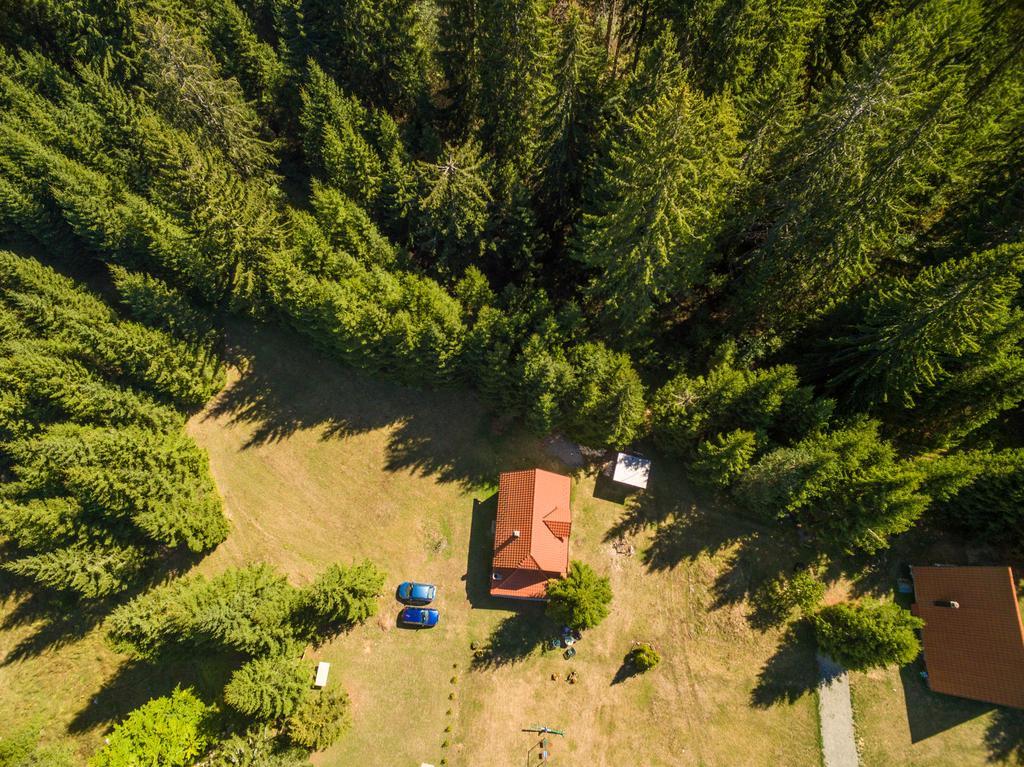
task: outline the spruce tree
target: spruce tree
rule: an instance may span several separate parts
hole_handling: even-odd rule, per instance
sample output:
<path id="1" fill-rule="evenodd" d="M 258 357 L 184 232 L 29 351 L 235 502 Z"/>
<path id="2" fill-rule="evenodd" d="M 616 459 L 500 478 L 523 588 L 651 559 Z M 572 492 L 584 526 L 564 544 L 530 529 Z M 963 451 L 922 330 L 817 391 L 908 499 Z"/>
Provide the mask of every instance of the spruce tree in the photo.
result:
<path id="1" fill-rule="evenodd" d="M 143 764 L 159 764 L 168 767 L 186 767 L 202 757 L 215 740 L 214 708 L 203 703 L 191 689 L 176 688 L 169 696 L 157 697 L 133 711 L 121 722 L 115 726 L 103 748 L 90 759 L 88 767 L 126 767 Z"/>
<path id="2" fill-rule="evenodd" d="M 467 139 L 479 110 L 481 45 L 480 32 L 482 9 L 480 0 L 438 0 L 437 5 L 441 15 L 438 28 L 437 54 L 444 77 L 443 98 L 449 132 L 456 143 Z"/>
<path id="3" fill-rule="evenodd" d="M 481 5 L 480 33 L 480 97 L 481 137 L 484 145 L 496 158 L 500 175 L 506 179 L 526 177 L 536 154 L 542 104 L 550 86 L 550 30 L 542 0 L 490 0 Z"/>
<path id="4" fill-rule="evenodd" d="M 230 707 L 243 714 L 260 721 L 276 721 L 288 716 L 295 710 L 309 685 L 310 670 L 301 660 L 278 656 L 271 656 L 253 659 L 236 670 L 224 690 L 224 700 Z"/>
<path id="5" fill-rule="evenodd" d="M 827 547 L 850 551 L 858 550 L 870 553 L 888 547 L 890 537 L 908 530 L 925 510 L 931 500 L 923 491 L 925 472 L 912 461 L 900 460 L 892 444 L 879 438 L 877 422 L 863 421 L 832 432 L 811 436 L 792 447 L 776 448 L 754 464 L 737 485 L 737 496 L 750 510 L 770 518 L 795 520 Z"/>
<path id="6" fill-rule="evenodd" d="M 570 565 L 567 574 L 562 578 L 549 581 L 547 587 L 547 615 L 555 621 L 575 629 L 585 629 L 594 628 L 607 617 L 612 596 L 609 579 L 598 575 L 589 565 L 574 560 Z"/>
<path id="7" fill-rule="evenodd" d="M 612 351 L 600 343 L 588 342 L 571 348 L 568 353 L 568 359 L 573 368 L 574 389 L 569 398 L 568 414 L 565 427 L 568 434 L 587 445 L 621 447 L 628 445 L 640 434 L 646 419 L 643 385 L 628 355 Z"/>
<path id="8" fill-rule="evenodd" d="M 409 112 L 417 102 L 426 81 L 426 52 L 416 33 L 416 7 L 410 0 L 386 0 L 382 2 L 369 0 L 305 0 L 285 13 L 296 13 L 300 34 L 294 45 L 297 54 L 310 57 L 327 70 L 351 93 L 370 104 L 402 114 Z"/>
<path id="9" fill-rule="evenodd" d="M 914 660 L 922 647 L 914 632 L 924 627 L 924 622 L 896 604 L 863 601 L 850 604 L 837 604 L 823 608 L 812 619 L 820 648 L 848 669 L 860 671 L 892 665 L 904 665 Z"/>
<path id="10" fill-rule="evenodd" d="M 1004 344 L 1007 330 L 1021 324 L 1019 313 L 1012 305 L 1020 288 L 1019 274 L 1024 264 L 1024 245 L 1001 247 L 922 270 L 914 279 L 893 278 L 871 298 L 863 319 L 853 332 L 835 341 L 836 350 L 829 362 L 836 371 L 830 382 L 848 388 L 851 396 L 868 406 L 889 402 L 911 408 L 918 397 L 966 367 L 986 365 Z"/>
<path id="11" fill-rule="evenodd" d="M 93 599 L 121 592 L 131 587 L 149 561 L 146 553 L 138 547 L 117 545 L 101 545 L 95 546 L 86 544 L 57 548 L 37 554 L 28 555 L 5 562 L 2 566 L 5 570 L 30 579 L 45 588 L 73 592 L 87 599 Z"/>
<path id="12" fill-rule="evenodd" d="M 543 224 L 555 240 L 557 247 L 564 235 L 564 231 L 576 218 L 579 211 L 586 171 L 597 148 L 597 139 L 608 85 L 603 78 L 606 63 L 596 28 L 586 14 L 576 6 L 570 5 L 557 30 L 554 60 L 552 64 L 552 86 L 545 101 L 541 122 L 537 203 Z"/>
<path id="13" fill-rule="evenodd" d="M 332 564 L 303 592 L 302 599 L 305 605 L 313 614 L 316 620 L 334 629 L 364 622 L 376 614 L 386 575 L 367 559 L 348 568 Z"/>
<path id="14" fill-rule="evenodd" d="M 902 232 L 940 201 L 944 183 L 961 171 L 965 158 L 961 150 L 977 129 L 968 116 L 969 68 L 959 62 L 975 42 L 982 19 L 976 0 L 927 1 L 894 18 L 868 38 L 846 78 L 834 81 L 823 93 L 815 114 L 790 138 L 776 162 L 762 208 L 748 235 L 758 244 L 751 255 L 741 260 L 745 275 L 728 303 L 743 327 L 759 331 L 770 330 L 787 337 L 846 298 L 876 272 L 880 261 L 898 247 Z"/>
<path id="15" fill-rule="evenodd" d="M 488 207 L 492 198 L 487 164 L 477 143 L 470 141 L 460 146 L 446 145 L 440 157 L 433 163 L 420 162 L 416 165 L 423 193 L 418 202 L 420 225 L 416 240 L 421 259 L 456 274 L 480 259 L 484 244 L 482 238 L 487 223 Z"/>
<path id="16" fill-rule="evenodd" d="M 683 84 L 657 93 L 652 102 L 625 120 L 620 139 L 615 142 L 588 198 L 571 254 L 596 272 L 588 293 L 598 305 L 604 325 L 634 343 L 647 332 L 653 315 L 667 304 L 685 299 L 706 277 L 715 232 L 720 225 L 730 187 L 736 178 L 736 123 L 727 100 L 710 101 Z"/>
<path id="17" fill-rule="evenodd" d="M 325 688 L 312 695 L 307 695 L 287 721 L 285 733 L 292 742 L 306 748 L 319 751 L 325 749 L 334 743 L 351 726 L 351 716 L 348 694 Z"/>

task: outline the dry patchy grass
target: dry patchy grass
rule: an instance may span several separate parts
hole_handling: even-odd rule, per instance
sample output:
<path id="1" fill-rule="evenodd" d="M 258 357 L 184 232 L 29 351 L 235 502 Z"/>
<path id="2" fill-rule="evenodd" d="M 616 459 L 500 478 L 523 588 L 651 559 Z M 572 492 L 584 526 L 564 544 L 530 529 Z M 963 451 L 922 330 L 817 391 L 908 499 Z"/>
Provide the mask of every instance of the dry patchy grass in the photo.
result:
<path id="1" fill-rule="evenodd" d="M 922 665 L 915 663 L 903 669 L 886 669 L 850 675 L 857 737 L 864 767 L 888 767 L 893 764 L 917 767 L 969 767 L 985 765 L 1024 765 L 1024 713 L 982 703 L 931 692 L 920 675 Z"/>
<path id="2" fill-rule="evenodd" d="M 208 574 L 258 559 L 272 563 L 301 585 L 327 565 L 369 556 L 388 571 L 388 590 L 409 577 L 438 584 L 441 625 L 418 633 L 395 627 L 398 604 L 387 595 L 378 618 L 307 652 L 310 659 L 332 661 L 331 684 L 344 685 L 353 699 L 355 727 L 338 745 L 313 759 L 320 766 L 388 767 L 447 759 L 452 766 L 522 764 L 536 738 L 520 729 L 540 723 L 567 731 L 551 743 L 556 762 L 565 765 L 814 765 L 819 764 L 812 647 L 806 636 L 784 642 L 781 631 L 752 629 L 746 598 L 753 586 L 776 568 L 791 566 L 790 542 L 731 515 L 704 510 L 668 462 L 658 461 L 650 492 L 623 505 L 596 497 L 594 475 L 574 476 L 572 555 L 611 577 L 615 596 L 610 618 L 583 638 L 573 661 L 539 646 L 550 633 L 539 606 L 490 599 L 486 594 L 496 478 L 500 470 L 536 466 L 560 468 L 536 440 L 512 428 L 496 435 L 491 419 L 473 397 L 461 391 L 419 392 L 380 382 L 321 358 L 286 332 L 234 329 L 240 367 L 223 393 L 189 423 L 190 432 L 206 448 L 233 527 L 228 540 L 197 566 Z M 32 599 L 8 595 L 0 624 L 0 705 L 12 724 L 42 717 L 49 737 L 71 731 L 84 755 L 97 746 L 110 723 L 181 678 L 215 698 L 228 668 L 202 662 L 179 668 L 153 668 L 128 663 L 105 648 L 96 627 L 103 616 L 83 617 L 79 607 L 33 609 Z M 635 639 L 654 643 L 664 660 L 643 677 L 623 674 L 622 659 Z M 610 542 L 622 535 L 636 546 L 633 557 L 616 554 Z M 474 661 L 473 642 L 494 647 L 492 655 Z M 564 681 L 570 669 L 579 672 L 577 685 Z"/>

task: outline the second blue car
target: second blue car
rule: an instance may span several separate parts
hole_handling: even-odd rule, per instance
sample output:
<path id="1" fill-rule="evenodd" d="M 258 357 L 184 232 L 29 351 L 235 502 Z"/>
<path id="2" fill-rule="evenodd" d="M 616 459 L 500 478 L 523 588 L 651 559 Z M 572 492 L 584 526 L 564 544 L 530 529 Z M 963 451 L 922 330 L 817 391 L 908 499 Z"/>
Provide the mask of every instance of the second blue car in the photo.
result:
<path id="1" fill-rule="evenodd" d="M 396 594 L 398 600 L 406 604 L 422 606 L 426 605 L 433 601 L 436 595 L 436 587 L 433 585 L 414 582 L 405 582 L 399 585 Z"/>
<path id="2" fill-rule="evenodd" d="M 427 628 L 436 626 L 439 618 L 438 610 L 430 608 L 406 607 L 400 614 L 399 619 L 402 624 L 410 627 L 419 628 Z"/>

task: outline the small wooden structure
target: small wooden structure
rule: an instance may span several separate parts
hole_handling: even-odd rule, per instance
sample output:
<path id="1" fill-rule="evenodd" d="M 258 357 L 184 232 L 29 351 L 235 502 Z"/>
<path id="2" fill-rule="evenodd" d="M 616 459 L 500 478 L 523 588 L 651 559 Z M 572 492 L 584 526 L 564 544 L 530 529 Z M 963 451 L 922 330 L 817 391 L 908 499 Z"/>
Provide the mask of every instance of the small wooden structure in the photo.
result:
<path id="1" fill-rule="evenodd" d="M 640 489 L 646 489 L 648 484 L 651 466 L 651 460 L 639 456 L 623 453 L 618 453 L 616 459 L 612 477 L 615 482 Z"/>
<path id="2" fill-rule="evenodd" d="M 315 688 L 323 688 L 327 683 L 330 667 L 330 662 L 318 662 L 314 684 Z"/>

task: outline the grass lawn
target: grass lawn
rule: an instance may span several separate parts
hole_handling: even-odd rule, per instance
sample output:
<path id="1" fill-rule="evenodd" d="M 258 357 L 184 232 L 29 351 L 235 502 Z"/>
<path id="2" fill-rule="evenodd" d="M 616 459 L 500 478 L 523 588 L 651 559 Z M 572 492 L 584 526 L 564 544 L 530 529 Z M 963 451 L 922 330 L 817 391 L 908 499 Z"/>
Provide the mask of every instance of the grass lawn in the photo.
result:
<path id="1" fill-rule="evenodd" d="M 523 765 L 537 739 L 521 728 L 542 724 L 566 731 L 551 743 L 553 763 L 567 765 L 819 765 L 813 650 L 810 638 L 754 627 L 745 597 L 766 571 L 791 565 L 793 541 L 742 519 L 700 507 L 671 463 L 657 459 L 649 492 L 625 504 L 603 499 L 606 489 L 585 472 L 574 477 L 572 555 L 611 577 L 615 597 L 610 618 L 582 639 L 573 661 L 541 649 L 540 640 L 550 633 L 539 606 L 492 600 L 486 595 L 497 472 L 537 465 L 567 472 L 535 439 L 512 428 L 496 435 L 489 414 L 465 391 L 420 392 L 393 386 L 322 359 L 289 333 L 239 328 L 232 332 L 242 364 L 223 394 L 190 421 L 189 430 L 206 449 L 233 528 L 229 539 L 196 567 L 209 574 L 257 559 L 273 563 L 299 585 L 330 564 L 369 556 L 389 572 L 388 589 L 411 578 L 437 583 L 442 620 L 435 630 L 416 632 L 395 628 L 398 604 L 386 596 L 377 619 L 308 652 L 309 659 L 332 662 L 330 683 L 345 686 L 353 700 L 354 728 L 337 746 L 313 758 L 321 766 L 436 765 Z M 97 746 L 110 723 L 181 678 L 215 697 L 228 669 L 219 661 L 188 663 L 172 670 L 128 663 L 105 648 L 96 627 L 103 616 L 52 602 L 36 604 L 5 585 L 0 641 L 0 705 L 10 726 L 38 718 L 48 736 L 73 735 L 84 755 Z M 635 639 L 652 642 L 664 658 L 660 666 L 642 677 L 624 675 L 621 660 Z M 634 555 L 617 554 L 610 541 L 621 536 L 636 546 Z M 483 658 L 474 658 L 471 643 L 492 648 Z M 577 685 L 564 681 L 570 669 L 578 672 Z"/>
<path id="2" fill-rule="evenodd" d="M 864 767 L 887 767 L 892 764 L 917 767 L 967 767 L 971 765 L 1024 765 L 1024 712 L 931 692 L 919 674 L 923 667 L 919 662 L 902 669 L 890 669 L 850 675 L 857 737 Z"/>

